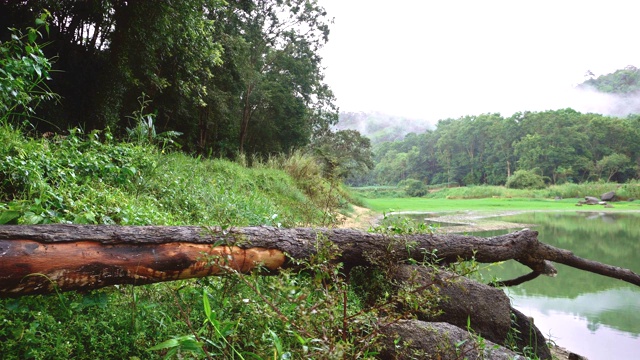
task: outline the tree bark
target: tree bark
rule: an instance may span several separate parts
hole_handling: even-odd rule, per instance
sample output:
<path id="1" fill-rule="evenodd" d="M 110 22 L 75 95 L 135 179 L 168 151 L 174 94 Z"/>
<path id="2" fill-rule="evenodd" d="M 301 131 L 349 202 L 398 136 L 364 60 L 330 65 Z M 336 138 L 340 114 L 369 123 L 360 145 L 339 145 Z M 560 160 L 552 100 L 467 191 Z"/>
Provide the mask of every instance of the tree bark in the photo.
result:
<path id="1" fill-rule="evenodd" d="M 556 275 L 550 260 L 618 279 L 640 286 L 640 276 L 628 270 L 576 257 L 571 252 L 540 243 L 537 238 L 537 232 L 527 229 L 496 237 L 486 238 L 454 234 L 428 234 L 397 236 L 389 236 L 347 229 L 329 229 L 254 227 L 223 229 L 191 226 L 177 227 L 143 226 L 43 225 L 28 226 L 0 225 L 0 297 L 48 293 L 55 291 L 89 290 L 115 284 L 142 284 L 213 275 L 223 273 L 231 269 L 244 272 L 250 271 L 257 266 L 272 271 L 282 268 L 295 267 L 295 260 L 309 259 L 325 243 L 334 245 L 340 254 L 336 260 L 344 263 L 346 268 L 385 262 L 401 262 L 408 259 L 431 262 L 454 262 L 460 259 L 474 259 L 480 262 L 495 262 L 514 259 L 529 267 L 537 274 Z"/>

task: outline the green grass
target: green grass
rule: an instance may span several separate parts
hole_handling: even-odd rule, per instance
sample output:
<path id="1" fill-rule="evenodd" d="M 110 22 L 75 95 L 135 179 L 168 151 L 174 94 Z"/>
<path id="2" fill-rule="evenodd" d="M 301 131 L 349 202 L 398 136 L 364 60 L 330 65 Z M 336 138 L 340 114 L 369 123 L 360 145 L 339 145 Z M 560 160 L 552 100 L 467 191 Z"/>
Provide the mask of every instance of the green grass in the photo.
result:
<path id="1" fill-rule="evenodd" d="M 569 211 L 583 210 L 632 211 L 640 211 L 640 201 L 628 202 L 617 202 L 613 204 L 614 208 L 604 208 L 600 205 L 585 205 L 581 207 L 576 207 L 577 199 L 565 199 L 561 200 L 526 198 L 495 198 L 473 199 L 446 199 L 440 198 L 436 199 L 420 198 L 378 198 L 364 200 L 365 205 L 376 212 L 407 211 L 441 212 L 464 211 L 470 210 L 479 211 Z"/>
<path id="2" fill-rule="evenodd" d="M 640 198 L 640 184 L 634 182 L 626 184 L 602 183 L 568 184 L 553 186 L 539 190 L 527 190 L 509 189 L 499 186 L 478 186 L 447 188 L 439 189 L 431 192 L 424 197 L 416 198 L 406 197 L 394 192 L 392 188 L 384 187 L 378 192 L 375 187 L 359 188 L 352 188 L 350 192 L 359 198 L 365 206 L 377 212 L 408 211 L 445 212 L 470 210 L 479 211 L 533 211 L 537 210 L 554 211 L 568 211 L 594 209 L 603 210 L 601 205 L 576 207 L 577 202 L 587 196 L 593 196 L 598 197 L 602 194 L 609 191 L 615 191 L 620 201 L 613 203 L 614 208 L 607 208 L 606 211 L 631 211 L 640 210 L 640 201 L 626 201 Z"/>
<path id="3" fill-rule="evenodd" d="M 272 166 L 262 164 L 249 168 L 228 160 L 195 158 L 178 152 L 165 153 L 148 144 L 118 142 L 109 133 L 97 132 L 86 135 L 75 129 L 69 136 L 47 139 L 25 137 L 22 132 L 4 124 L 0 130 L 0 224 L 39 224 L 62 223 L 134 225 L 305 226 L 331 226 L 339 206 L 347 207 L 346 191 L 322 178 L 309 159 L 300 156 Z M 181 358 L 203 357 L 203 345 L 212 358 L 273 358 L 274 350 L 282 356 L 304 357 L 305 339 L 294 334 L 295 325 L 302 329 L 315 322 L 318 330 L 329 324 L 324 314 L 341 313 L 342 292 L 319 291 L 316 281 L 327 274 L 338 275 L 337 264 L 331 263 L 332 269 L 322 269 L 316 278 L 291 274 L 275 277 L 247 277 L 233 276 L 171 282 L 136 287 L 128 286 L 109 287 L 84 294 L 74 292 L 0 300 L 0 351 L 3 359 L 44 359 L 63 358 L 86 359 L 154 359 L 173 354 Z M 337 334 L 343 322 L 336 320 L 327 330 Z M 300 314 L 315 302 L 318 315 Z M 350 313 L 360 311 L 357 299 L 349 302 Z M 293 320 L 288 322 L 280 320 L 274 308 Z M 325 337 L 307 330 L 299 336 Z M 343 340 L 336 338 L 327 345 L 334 346 Z"/>
<path id="4" fill-rule="evenodd" d="M 172 358 L 270 359 L 301 358 L 374 358 L 379 323 L 390 323 L 403 317 L 395 311 L 399 300 L 431 305 L 438 292 L 385 294 L 383 299 L 369 268 L 361 270 L 370 289 L 361 289 L 347 282 L 335 257 L 335 249 L 328 243 L 318 247 L 318 255 L 299 265 L 301 272 L 284 271 L 278 276 L 223 276 L 139 286 L 114 286 L 85 293 L 74 292 L 0 300 L 0 353 L 3 359 L 149 359 Z M 73 130 L 69 136 L 50 139 L 29 138 L 9 126 L 0 127 L 0 223 L 21 224 L 71 223 L 133 225 L 218 225 L 225 226 L 278 225 L 287 227 L 332 225 L 337 211 L 347 208 L 349 195 L 341 186 L 323 179 L 313 161 L 299 154 L 286 159 L 270 159 L 271 165 L 255 163 L 252 169 L 231 161 L 196 158 L 176 152 L 166 154 L 149 144 L 117 142 L 109 133 L 95 132 L 87 135 Z M 366 204 L 381 211 L 399 205 L 424 210 L 425 202 L 446 204 L 453 200 L 439 199 L 369 199 Z M 381 305 L 366 304 L 371 299 L 381 299 Z M 405 228 L 406 232 L 429 230 L 425 228 Z"/>
<path id="5" fill-rule="evenodd" d="M 428 186 L 429 192 L 425 197 L 430 198 L 466 199 L 499 197 L 512 198 L 553 198 L 557 197 L 566 198 L 582 198 L 586 196 L 597 196 L 610 191 L 615 191 L 620 200 L 640 199 L 640 182 L 632 181 L 625 184 L 597 182 L 590 182 L 579 184 L 570 183 L 559 185 L 552 185 L 542 189 L 510 189 L 503 186 L 490 186 L 486 185 L 461 187 L 440 187 Z M 365 187 L 351 187 L 351 191 L 354 195 L 366 198 L 408 197 L 402 187 L 390 186 L 369 186 Z"/>

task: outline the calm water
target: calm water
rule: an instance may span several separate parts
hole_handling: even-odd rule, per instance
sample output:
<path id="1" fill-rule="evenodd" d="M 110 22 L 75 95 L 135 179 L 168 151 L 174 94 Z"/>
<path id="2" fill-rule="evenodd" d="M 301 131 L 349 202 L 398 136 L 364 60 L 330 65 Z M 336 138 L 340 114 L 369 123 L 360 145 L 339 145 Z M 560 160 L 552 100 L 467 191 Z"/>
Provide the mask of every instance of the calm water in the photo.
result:
<path id="1" fill-rule="evenodd" d="M 557 344 L 587 357 L 591 360 L 607 359 L 640 359 L 640 288 L 624 282 L 561 265 L 555 264 L 559 274 L 554 278 L 543 276 L 516 287 L 505 289 L 515 307 L 527 315 L 533 317 L 540 330 Z M 534 229 L 539 231 L 539 240 L 554 246 L 571 250 L 578 256 L 629 269 L 640 274 L 640 214 L 615 214 L 576 212 L 570 213 L 546 213 L 542 212 L 503 217 L 499 220 L 517 223 L 538 224 Z M 489 278 L 510 279 L 528 273 L 529 269 L 514 261 L 509 261 L 500 265 L 492 266 L 482 274 Z M 474 233 L 480 236 L 492 236 L 504 234 L 518 229 Z"/>

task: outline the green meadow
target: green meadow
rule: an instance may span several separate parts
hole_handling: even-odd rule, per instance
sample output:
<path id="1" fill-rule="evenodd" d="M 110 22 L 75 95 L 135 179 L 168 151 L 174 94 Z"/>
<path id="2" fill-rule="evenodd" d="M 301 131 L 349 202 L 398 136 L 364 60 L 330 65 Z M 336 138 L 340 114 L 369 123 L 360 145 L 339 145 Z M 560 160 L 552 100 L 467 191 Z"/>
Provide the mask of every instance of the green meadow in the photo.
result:
<path id="1" fill-rule="evenodd" d="M 637 184 L 628 184 L 624 185 L 602 183 L 570 184 L 550 187 L 543 190 L 517 190 L 496 186 L 464 187 L 438 190 L 430 193 L 424 197 L 401 197 L 401 192 L 391 193 L 387 188 L 378 198 L 370 188 L 362 191 L 357 188 L 352 189 L 352 193 L 360 198 L 364 205 L 377 213 L 407 211 L 442 212 L 475 211 L 499 212 L 512 211 L 640 211 L 640 201 L 633 201 L 638 195 L 640 189 Z M 606 208 L 602 205 L 589 205 L 577 206 L 578 202 L 586 196 L 598 196 L 608 191 L 616 191 L 619 201 L 613 202 L 611 208 Z"/>
<path id="2" fill-rule="evenodd" d="M 615 203 L 614 208 L 605 208 L 601 205 L 585 205 L 581 207 L 576 206 L 577 200 L 573 199 L 558 200 L 548 199 L 511 198 L 509 199 L 500 198 L 474 199 L 439 199 L 417 198 L 379 198 L 377 199 L 368 199 L 364 200 L 365 206 L 379 213 L 387 212 L 408 211 L 441 212 L 464 211 L 472 210 L 477 211 L 580 211 L 589 211 L 593 210 L 602 211 L 629 211 L 631 210 L 640 211 L 640 202 L 627 202 Z"/>

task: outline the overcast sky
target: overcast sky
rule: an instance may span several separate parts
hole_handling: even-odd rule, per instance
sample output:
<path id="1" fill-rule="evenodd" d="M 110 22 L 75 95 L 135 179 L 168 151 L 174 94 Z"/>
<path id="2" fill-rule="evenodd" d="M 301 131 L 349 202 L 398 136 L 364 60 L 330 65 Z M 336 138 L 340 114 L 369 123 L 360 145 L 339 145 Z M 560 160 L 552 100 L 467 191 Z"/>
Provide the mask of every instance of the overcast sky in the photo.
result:
<path id="1" fill-rule="evenodd" d="M 507 116 L 517 111 L 537 111 L 570 107 L 585 112 L 599 112 L 608 99 L 574 91 L 575 85 L 587 79 L 584 74 L 589 70 L 598 76 L 632 65 L 640 67 L 640 46 L 638 25 L 640 1 L 630 0 L 575 1 L 569 0 L 503 0 L 441 0 L 318 0 L 335 20 L 328 43 L 322 51 L 327 82 L 333 90 L 342 111 L 376 111 L 434 121 L 443 118 L 494 112 Z"/>

